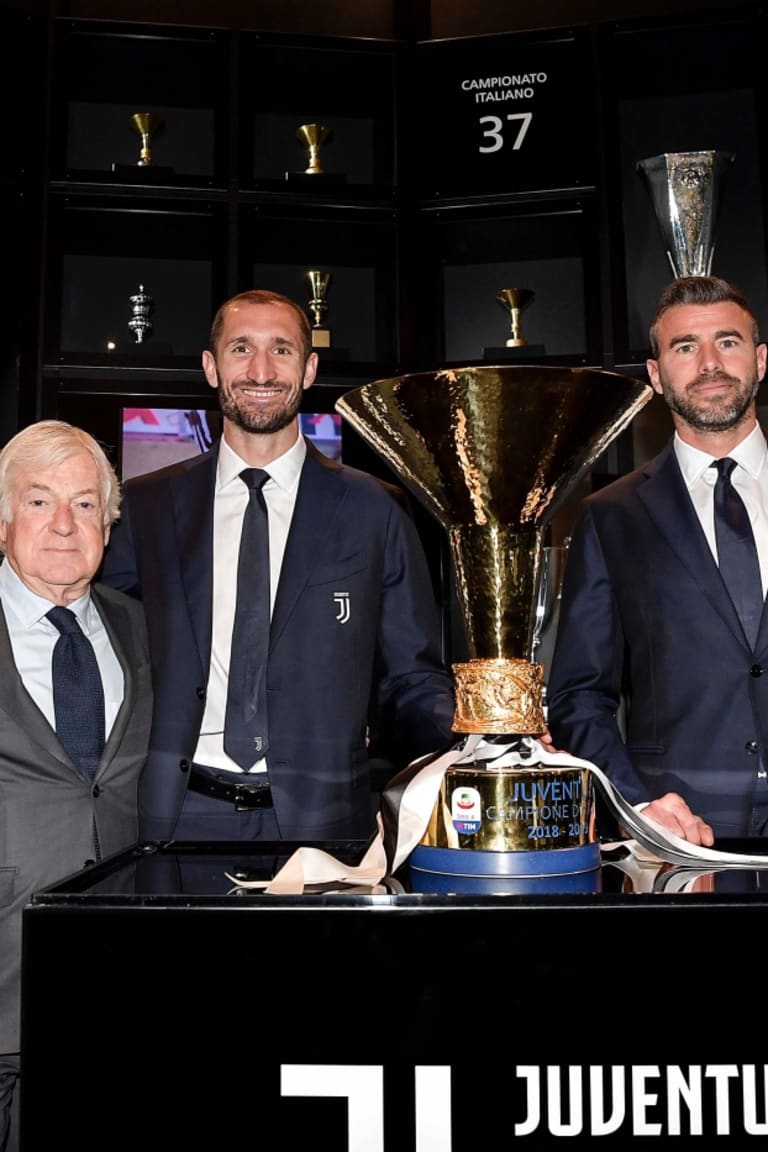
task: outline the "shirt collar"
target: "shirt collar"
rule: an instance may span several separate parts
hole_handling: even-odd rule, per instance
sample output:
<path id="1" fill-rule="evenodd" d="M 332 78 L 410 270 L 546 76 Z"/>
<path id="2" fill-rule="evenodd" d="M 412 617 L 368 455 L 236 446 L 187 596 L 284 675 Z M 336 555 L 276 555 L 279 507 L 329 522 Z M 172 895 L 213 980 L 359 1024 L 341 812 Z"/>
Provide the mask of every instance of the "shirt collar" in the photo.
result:
<path id="1" fill-rule="evenodd" d="M 756 480 L 765 466 L 768 446 L 762 429 L 758 423 L 747 437 L 738 444 L 728 455 L 742 467 Z M 675 431 L 674 438 L 674 451 L 689 491 L 701 479 L 715 457 L 711 453 L 700 450 L 683 441 Z"/>
<path id="2" fill-rule="evenodd" d="M 269 473 L 271 479 L 278 487 L 290 492 L 298 482 L 306 454 L 306 444 L 303 435 L 299 434 L 294 444 L 283 454 L 269 463 L 265 470 Z M 225 488 L 236 479 L 244 468 L 252 467 L 237 454 L 222 437 L 219 450 L 217 469 L 217 491 Z"/>
<path id="3" fill-rule="evenodd" d="M 32 591 L 17 574 L 5 558 L 0 566 L 0 593 L 4 607 L 10 609 L 24 628 L 31 628 L 37 624 L 53 606 L 53 602 Z M 90 591 L 65 606 L 76 615 L 81 626 L 87 631 L 87 612 L 90 602 Z"/>

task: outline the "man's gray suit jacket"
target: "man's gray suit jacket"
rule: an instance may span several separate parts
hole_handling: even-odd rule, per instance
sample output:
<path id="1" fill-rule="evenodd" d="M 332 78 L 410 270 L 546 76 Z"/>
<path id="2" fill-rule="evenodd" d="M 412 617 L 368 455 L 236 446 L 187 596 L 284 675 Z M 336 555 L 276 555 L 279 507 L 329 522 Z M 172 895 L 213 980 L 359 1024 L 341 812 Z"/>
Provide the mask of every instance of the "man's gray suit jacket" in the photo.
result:
<path id="1" fill-rule="evenodd" d="M 59 742 L 53 728 L 27 692 L 16 669 L 4 615 L 0 610 L 0 1052 L 18 1052 L 22 911 L 33 892 L 137 842 L 137 785 L 146 757 L 151 719 L 151 673 L 145 622 L 141 605 L 108 587 L 93 586 L 92 597 L 107 630 L 124 676 L 124 699 L 107 740 L 93 784 L 83 779 Z"/>

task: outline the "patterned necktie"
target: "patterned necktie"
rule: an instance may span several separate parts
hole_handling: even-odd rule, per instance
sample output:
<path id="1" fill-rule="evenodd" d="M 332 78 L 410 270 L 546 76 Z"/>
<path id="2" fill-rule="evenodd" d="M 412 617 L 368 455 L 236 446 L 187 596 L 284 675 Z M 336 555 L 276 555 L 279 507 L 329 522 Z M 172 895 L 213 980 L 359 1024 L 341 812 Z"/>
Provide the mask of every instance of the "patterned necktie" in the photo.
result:
<path id="1" fill-rule="evenodd" d="M 262 490 L 263 484 L 270 478 L 268 473 L 260 469 L 250 468 L 242 471 L 239 476 L 250 490 L 249 502 L 244 515 L 238 563 L 236 608 L 231 648 L 224 734 L 224 750 L 246 773 L 268 750 L 266 681 L 270 620 L 270 590 L 268 513 Z"/>
<path id="2" fill-rule="evenodd" d="M 756 546 L 748 512 L 730 477 L 737 462 L 727 457 L 712 462 L 718 473 L 714 494 L 714 519 L 719 568 L 724 582 L 738 614 L 750 645 L 754 646 L 761 619 L 764 599 Z"/>
<path id="3" fill-rule="evenodd" d="M 83 776 L 90 782 L 95 777 L 103 749 L 105 737 L 105 708 L 103 688 L 96 656 L 90 641 L 81 629 L 74 612 L 57 605 L 46 613 L 47 617 L 61 633 L 53 649 L 52 666 L 52 678 L 56 733 L 62 745 Z"/>

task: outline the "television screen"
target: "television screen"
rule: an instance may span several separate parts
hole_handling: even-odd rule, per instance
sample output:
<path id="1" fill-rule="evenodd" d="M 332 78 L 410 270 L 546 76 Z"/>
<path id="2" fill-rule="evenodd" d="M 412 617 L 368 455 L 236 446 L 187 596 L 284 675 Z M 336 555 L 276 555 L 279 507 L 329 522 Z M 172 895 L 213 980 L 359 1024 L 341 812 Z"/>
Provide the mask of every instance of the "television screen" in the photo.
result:
<path id="1" fill-rule="evenodd" d="M 121 448 L 121 474 L 123 481 L 206 451 L 219 436 L 221 427 L 221 417 L 218 410 L 156 407 L 148 408 L 125 408 L 122 413 Z M 342 445 L 341 416 L 335 413 L 317 412 L 301 412 L 300 417 L 301 430 L 325 455 L 340 461 Z"/>

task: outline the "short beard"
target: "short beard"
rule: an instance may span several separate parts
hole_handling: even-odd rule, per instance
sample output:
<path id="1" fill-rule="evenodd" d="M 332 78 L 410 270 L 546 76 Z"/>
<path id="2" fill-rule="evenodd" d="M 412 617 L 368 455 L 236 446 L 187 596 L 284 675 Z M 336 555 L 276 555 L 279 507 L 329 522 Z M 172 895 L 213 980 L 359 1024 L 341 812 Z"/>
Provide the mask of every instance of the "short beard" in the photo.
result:
<path id="1" fill-rule="evenodd" d="M 745 421 L 759 390 L 759 381 L 755 376 L 747 385 L 742 385 L 733 378 L 720 375 L 712 380 L 721 379 L 739 383 L 739 388 L 735 395 L 719 404 L 700 405 L 687 392 L 682 396 L 674 396 L 667 385 L 662 382 L 663 395 L 671 411 L 677 415 L 693 430 L 705 432 L 723 432 L 736 428 Z"/>
<path id="2" fill-rule="evenodd" d="M 236 392 L 227 393 L 218 382 L 217 392 L 220 409 L 223 417 L 242 430 L 249 433 L 269 434 L 278 432 L 287 427 L 293 422 L 299 412 L 302 396 L 300 391 L 284 406 L 253 412 L 249 410 L 242 410 L 238 404 Z"/>

